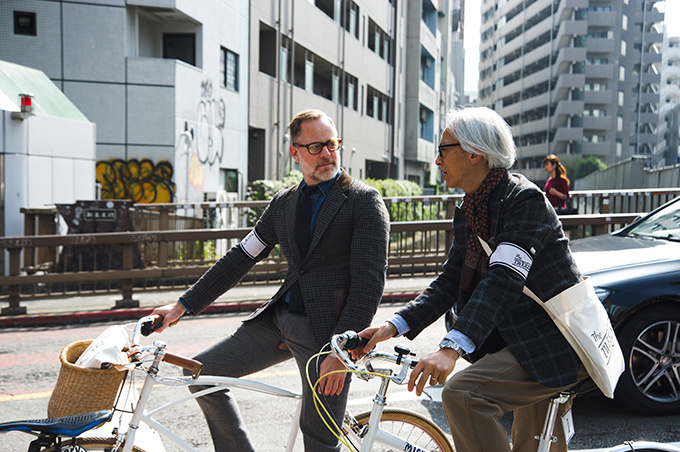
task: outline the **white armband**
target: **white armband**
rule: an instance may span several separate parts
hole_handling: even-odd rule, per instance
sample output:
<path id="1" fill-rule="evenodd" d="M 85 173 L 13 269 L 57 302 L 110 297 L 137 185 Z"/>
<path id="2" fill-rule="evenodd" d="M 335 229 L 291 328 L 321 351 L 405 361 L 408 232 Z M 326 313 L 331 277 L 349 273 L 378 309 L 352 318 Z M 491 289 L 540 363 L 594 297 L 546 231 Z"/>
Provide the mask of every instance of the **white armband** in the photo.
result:
<path id="1" fill-rule="evenodd" d="M 254 228 L 239 244 L 242 249 L 251 259 L 255 259 L 267 246 L 258 235 Z"/>
<path id="2" fill-rule="evenodd" d="M 526 280 L 533 262 L 533 257 L 522 248 L 509 242 L 502 242 L 497 247 L 495 251 L 491 254 L 489 262 L 489 267 L 496 265 L 502 265 L 513 270 L 523 277 Z"/>

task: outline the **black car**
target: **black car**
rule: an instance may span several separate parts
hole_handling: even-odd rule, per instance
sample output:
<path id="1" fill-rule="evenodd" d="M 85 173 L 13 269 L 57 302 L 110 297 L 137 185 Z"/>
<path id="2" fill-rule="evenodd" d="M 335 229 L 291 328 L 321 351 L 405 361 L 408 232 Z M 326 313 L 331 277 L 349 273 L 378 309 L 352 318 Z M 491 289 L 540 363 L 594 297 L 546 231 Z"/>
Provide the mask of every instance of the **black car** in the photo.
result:
<path id="1" fill-rule="evenodd" d="M 657 415 L 680 413 L 680 198 L 676 198 L 626 227 L 612 234 L 571 241 L 571 249 L 581 272 L 591 277 L 597 293 L 609 313 L 624 354 L 626 368 L 619 381 L 615 395 L 616 402 L 638 412 Z"/>

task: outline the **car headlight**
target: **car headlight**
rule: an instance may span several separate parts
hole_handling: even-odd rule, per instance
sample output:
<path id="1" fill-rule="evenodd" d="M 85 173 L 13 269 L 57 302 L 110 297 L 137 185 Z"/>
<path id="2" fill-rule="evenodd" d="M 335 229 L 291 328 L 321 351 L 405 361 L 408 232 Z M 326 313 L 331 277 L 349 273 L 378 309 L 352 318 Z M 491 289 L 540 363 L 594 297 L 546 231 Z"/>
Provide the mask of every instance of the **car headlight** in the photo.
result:
<path id="1" fill-rule="evenodd" d="M 606 298 L 610 295 L 612 291 L 608 289 L 600 287 L 595 287 L 595 292 L 598 298 L 601 302 L 604 302 Z"/>

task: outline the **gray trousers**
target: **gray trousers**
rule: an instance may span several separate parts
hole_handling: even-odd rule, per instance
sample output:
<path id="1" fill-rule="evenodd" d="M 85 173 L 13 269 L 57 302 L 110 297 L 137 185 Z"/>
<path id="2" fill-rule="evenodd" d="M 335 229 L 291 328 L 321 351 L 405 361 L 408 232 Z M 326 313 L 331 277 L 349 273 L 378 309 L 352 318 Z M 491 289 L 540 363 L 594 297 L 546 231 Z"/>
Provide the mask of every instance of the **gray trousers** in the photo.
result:
<path id="1" fill-rule="evenodd" d="M 533 438 L 541 433 L 551 398 L 562 390 L 571 388 L 576 383 L 560 388 L 549 388 L 537 382 L 521 365 L 508 349 L 504 347 L 501 351 L 486 356 L 465 369 L 455 374 L 446 382 L 442 395 L 444 409 L 450 426 L 457 452 L 511 452 L 505 429 L 500 421 L 504 412 L 513 411 L 514 416 L 512 432 L 512 452 L 529 452 L 538 450 L 538 441 Z M 573 398 L 561 405 L 553 434 L 559 440 L 551 446 L 551 451 L 560 452 L 568 451 L 560 418 L 571 406 Z M 581 365 L 577 382 L 585 379 L 589 375 Z"/>
<path id="2" fill-rule="evenodd" d="M 305 450 L 309 452 L 339 451 L 338 439 L 328 430 L 314 407 L 311 390 L 305 376 L 305 369 L 308 359 L 318 351 L 311 333 L 307 316 L 289 313 L 286 303 L 281 302 L 276 306 L 252 320 L 243 323 L 234 333 L 197 355 L 195 359 L 203 363 L 203 375 L 241 377 L 264 369 L 294 357 L 301 376 L 303 397 L 300 425 L 303 434 Z M 209 427 L 216 452 L 237 451 L 253 451 L 254 447 L 249 439 L 236 403 L 228 391 L 209 394 L 197 399 Z M 350 377 L 347 378 L 342 393 L 338 396 L 325 396 L 325 405 L 334 416 L 338 426 L 342 422 L 348 395 Z M 310 366 L 310 377 L 314 383 L 318 378 L 318 366 Z M 204 388 L 200 386 L 189 386 L 194 393 Z M 278 346 L 283 342 L 289 350 L 283 350 Z M 284 428 L 282 438 L 287 436 L 288 431 Z M 264 408 L 261 416 L 268 416 Z M 319 358 L 319 365 L 326 356 Z"/>

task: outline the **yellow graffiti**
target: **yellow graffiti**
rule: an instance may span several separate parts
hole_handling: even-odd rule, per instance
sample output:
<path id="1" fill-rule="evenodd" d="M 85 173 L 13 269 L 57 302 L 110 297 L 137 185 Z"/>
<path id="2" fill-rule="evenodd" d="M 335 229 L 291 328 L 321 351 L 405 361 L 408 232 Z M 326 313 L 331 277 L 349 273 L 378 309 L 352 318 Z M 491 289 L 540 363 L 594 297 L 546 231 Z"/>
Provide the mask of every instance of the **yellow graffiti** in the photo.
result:
<path id="1" fill-rule="evenodd" d="M 101 199 L 129 199 L 135 202 L 144 203 L 158 203 L 173 202 L 175 195 L 176 187 L 172 181 L 173 171 L 172 165 L 166 161 L 161 161 L 155 164 L 150 159 L 131 159 L 126 162 L 120 159 L 114 159 L 107 161 L 98 161 L 96 168 L 96 180 L 101 186 Z"/>

